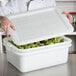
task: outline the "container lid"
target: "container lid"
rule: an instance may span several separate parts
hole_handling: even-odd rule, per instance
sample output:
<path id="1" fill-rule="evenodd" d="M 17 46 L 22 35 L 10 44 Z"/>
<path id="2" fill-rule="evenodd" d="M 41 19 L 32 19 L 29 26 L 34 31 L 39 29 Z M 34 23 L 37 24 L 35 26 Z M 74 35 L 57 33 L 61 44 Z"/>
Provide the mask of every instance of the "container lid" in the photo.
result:
<path id="1" fill-rule="evenodd" d="M 26 44 L 39 41 L 44 40 L 46 39 L 55 37 L 65 35 L 71 33 L 69 32 L 73 32 L 73 28 L 66 17 L 64 16 L 55 9 L 53 8 L 46 8 L 44 9 L 31 11 L 21 14 L 10 16 L 7 18 L 11 19 L 11 20 L 15 26 L 16 27 L 16 31 L 13 31 L 11 28 L 10 31 L 12 40 L 17 44 L 20 45 Z"/>

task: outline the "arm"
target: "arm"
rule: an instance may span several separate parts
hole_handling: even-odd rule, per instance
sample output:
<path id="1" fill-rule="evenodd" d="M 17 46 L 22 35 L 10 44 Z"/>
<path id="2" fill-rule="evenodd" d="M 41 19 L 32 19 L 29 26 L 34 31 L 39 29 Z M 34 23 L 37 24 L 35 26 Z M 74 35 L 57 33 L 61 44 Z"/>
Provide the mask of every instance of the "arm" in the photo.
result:
<path id="1" fill-rule="evenodd" d="M 8 37 L 10 34 L 9 30 L 11 27 L 14 31 L 15 29 L 15 28 L 11 21 L 7 18 L 3 16 L 0 16 L 0 25 L 5 32 L 5 33 Z"/>

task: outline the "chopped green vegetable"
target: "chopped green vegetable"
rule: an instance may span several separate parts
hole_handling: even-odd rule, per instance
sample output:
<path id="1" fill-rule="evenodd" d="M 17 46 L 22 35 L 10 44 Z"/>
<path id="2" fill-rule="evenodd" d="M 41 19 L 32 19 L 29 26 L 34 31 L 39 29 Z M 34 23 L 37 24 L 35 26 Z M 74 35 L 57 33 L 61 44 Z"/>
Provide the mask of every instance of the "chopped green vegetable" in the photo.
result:
<path id="1" fill-rule="evenodd" d="M 8 42 L 9 42 L 15 46 L 19 49 L 27 49 L 31 48 L 38 47 L 46 45 L 54 44 L 57 43 L 64 42 L 64 38 L 58 37 L 50 39 L 49 39 L 36 42 L 28 44 L 23 45 L 19 45 L 15 44 L 12 40 L 8 40 Z"/>

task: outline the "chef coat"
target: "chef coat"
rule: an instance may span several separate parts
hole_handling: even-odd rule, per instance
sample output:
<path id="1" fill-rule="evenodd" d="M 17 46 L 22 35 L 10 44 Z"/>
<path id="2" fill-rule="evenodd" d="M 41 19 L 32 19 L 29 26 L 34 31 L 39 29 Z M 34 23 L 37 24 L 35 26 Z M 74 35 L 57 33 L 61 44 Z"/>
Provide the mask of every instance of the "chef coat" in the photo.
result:
<path id="1" fill-rule="evenodd" d="M 0 16 L 4 16 L 13 14 L 17 13 L 26 12 L 27 10 L 27 9 L 29 10 L 27 11 L 32 10 L 43 8 L 48 7 L 56 6 L 55 0 L 0 0 Z"/>

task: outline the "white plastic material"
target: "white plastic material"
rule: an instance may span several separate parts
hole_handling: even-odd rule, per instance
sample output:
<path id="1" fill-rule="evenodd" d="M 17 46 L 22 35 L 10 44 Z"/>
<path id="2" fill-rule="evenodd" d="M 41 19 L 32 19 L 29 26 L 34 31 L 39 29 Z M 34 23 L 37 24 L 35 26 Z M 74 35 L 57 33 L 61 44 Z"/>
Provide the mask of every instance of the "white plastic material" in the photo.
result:
<path id="1" fill-rule="evenodd" d="M 43 68 L 56 65 L 64 63 L 66 63 L 68 59 L 68 52 L 69 48 L 71 45 L 71 40 L 65 37 L 64 36 L 65 41 L 61 43 L 59 43 L 52 45 L 43 46 L 35 48 L 22 50 L 20 49 L 18 49 L 7 41 L 11 39 L 10 38 L 6 38 L 2 41 L 4 41 L 4 44 L 6 48 L 7 53 L 7 57 L 8 61 L 16 67 L 19 71 L 23 72 L 27 72 Z"/>
<path id="2" fill-rule="evenodd" d="M 50 8 L 46 8 L 48 9 L 43 9 L 34 11 L 30 11 L 24 14 L 22 14 L 11 16 L 9 18 L 14 24 L 16 28 L 16 31 L 14 31 L 10 30 L 11 34 L 11 37 L 15 43 L 19 45 L 24 44 L 35 42 L 55 37 L 65 35 L 73 31 L 73 27 L 71 25 L 68 21 L 67 18 L 59 13 L 58 12 L 56 9 Z M 7 41 L 11 38 L 6 38 L 2 41 L 5 41 L 3 42 L 6 48 L 7 53 L 7 57 L 8 61 L 12 64 L 19 70 L 22 72 L 27 72 L 39 69 L 60 64 L 67 62 L 68 58 L 68 52 L 69 48 L 71 45 L 71 40 L 65 37 L 64 36 L 65 41 L 64 42 L 51 45 L 43 46 L 34 48 L 26 49 L 25 50 L 19 49 L 14 46 L 10 43 Z"/>
<path id="3" fill-rule="evenodd" d="M 57 9 L 51 8 L 45 8 L 45 9 L 30 11 L 23 14 L 15 15 L 9 17 L 14 24 L 16 28 L 16 31 L 14 31 L 10 30 L 12 39 L 16 44 L 21 45 L 30 43 L 38 41 L 43 40 L 50 38 L 51 38 L 64 35 L 68 34 L 73 31 L 73 28 L 69 22 L 68 22 L 66 17 L 65 17 L 56 10 Z"/>

